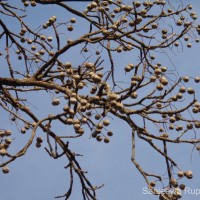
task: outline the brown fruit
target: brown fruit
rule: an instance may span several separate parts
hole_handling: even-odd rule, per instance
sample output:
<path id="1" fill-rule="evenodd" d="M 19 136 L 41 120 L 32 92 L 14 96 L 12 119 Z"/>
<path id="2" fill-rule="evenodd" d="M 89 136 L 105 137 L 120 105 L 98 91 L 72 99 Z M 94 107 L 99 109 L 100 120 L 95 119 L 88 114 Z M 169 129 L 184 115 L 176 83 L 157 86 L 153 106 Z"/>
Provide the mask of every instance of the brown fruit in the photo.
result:
<path id="1" fill-rule="evenodd" d="M 98 142 L 101 142 L 103 138 L 102 136 L 98 135 L 96 138 Z"/>
<path id="2" fill-rule="evenodd" d="M 59 105 L 60 103 L 60 102 L 59 98 L 56 98 L 52 100 L 52 105 L 55 106 Z"/>
<path id="3" fill-rule="evenodd" d="M 113 132 L 109 131 L 108 133 L 107 131 L 107 135 L 111 137 L 112 135 L 113 137 Z"/>
<path id="4" fill-rule="evenodd" d="M 103 122 L 104 127 L 105 126 L 109 126 L 110 122 L 108 119 L 105 119 Z"/>
<path id="5" fill-rule="evenodd" d="M 182 78 L 184 82 L 188 82 L 189 81 L 189 77 L 187 76 L 183 77 Z"/>
<path id="6" fill-rule="evenodd" d="M 38 143 L 37 141 L 36 146 L 38 148 L 40 148 L 41 147 L 41 143 Z"/>
<path id="7" fill-rule="evenodd" d="M 193 128 L 193 124 L 189 123 L 187 125 L 187 129 L 189 129 L 189 130 Z"/>
<path id="8" fill-rule="evenodd" d="M 9 173 L 9 167 L 8 166 L 4 166 L 2 169 L 2 172 L 5 174 Z"/>
<path id="9" fill-rule="evenodd" d="M 105 136 L 104 141 L 105 143 L 109 143 L 110 141 L 110 139 L 106 137 Z"/>
<path id="10" fill-rule="evenodd" d="M 183 171 L 179 171 L 177 175 L 179 176 L 177 177 L 183 177 L 184 176 L 184 172 Z"/>
<path id="11" fill-rule="evenodd" d="M 170 181 L 171 184 L 175 187 L 179 186 L 178 185 L 178 184 L 177 180 L 172 178 Z"/>
<path id="12" fill-rule="evenodd" d="M 157 90 L 161 91 L 162 89 L 163 91 L 164 86 L 161 84 L 159 84 L 156 86 Z"/>
<path id="13" fill-rule="evenodd" d="M 183 190 L 185 189 L 185 185 L 184 184 L 180 184 L 179 187 L 182 191 Z"/>
<path id="14" fill-rule="evenodd" d="M 194 94 L 195 92 L 193 88 L 188 88 L 187 90 L 188 94 Z"/>
<path id="15" fill-rule="evenodd" d="M 74 29 L 72 25 L 70 25 L 67 27 L 68 31 L 73 31 L 73 29 Z"/>
<path id="16" fill-rule="evenodd" d="M 192 179 L 193 177 L 192 171 L 190 170 L 186 171 L 184 174 L 188 179 Z"/>
<path id="17" fill-rule="evenodd" d="M 154 181 L 150 182 L 150 186 L 153 187 L 157 186 L 156 185 L 156 183 L 157 182 Z"/>
<path id="18" fill-rule="evenodd" d="M 5 148 L 1 148 L 3 149 L 0 149 L 0 156 L 5 156 L 7 154 L 7 150 Z"/>
<path id="19" fill-rule="evenodd" d="M 10 138 L 6 138 L 5 141 L 6 144 L 10 145 L 12 143 L 12 139 Z"/>
<path id="20" fill-rule="evenodd" d="M 42 143 L 43 142 L 43 138 L 41 137 L 37 137 L 36 139 L 37 143 Z"/>
<path id="21" fill-rule="evenodd" d="M 185 87 L 181 87 L 179 90 L 180 93 L 185 93 L 186 92 L 186 88 Z"/>

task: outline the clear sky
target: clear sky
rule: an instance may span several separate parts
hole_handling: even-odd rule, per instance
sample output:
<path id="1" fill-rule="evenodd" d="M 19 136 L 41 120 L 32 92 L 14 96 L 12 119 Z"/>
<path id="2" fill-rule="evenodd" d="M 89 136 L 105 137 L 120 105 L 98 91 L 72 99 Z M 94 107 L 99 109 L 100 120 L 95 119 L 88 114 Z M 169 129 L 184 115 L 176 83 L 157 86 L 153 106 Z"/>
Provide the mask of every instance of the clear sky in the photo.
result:
<path id="1" fill-rule="evenodd" d="M 82 167 L 88 171 L 88 177 L 94 185 L 98 185 L 105 184 L 105 186 L 97 192 L 98 200 L 132 200 L 136 199 L 145 200 L 153 200 L 158 198 L 156 196 L 143 194 L 146 184 L 143 178 L 135 168 L 131 161 L 131 130 L 125 123 L 116 119 L 111 121 L 110 128 L 114 133 L 109 144 L 99 143 L 89 138 L 89 133 L 80 138 L 70 142 L 70 146 L 75 152 L 85 155 L 79 158 Z M 63 168 L 69 163 L 64 159 L 54 160 L 48 156 L 43 147 L 38 149 L 33 145 L 25 156 L 18 159 L 13 163 L 9 165 L 10 169 L 10 173 L 6 175 L 1 173 L 0 176 L 0 199 L 5 200 L 11 200 L 15 199 L 20 200 L 53 200 L 55 196 L 65 194 L 68 184 L 68 172 Z M 193 146 L 177 145 L 171 145 L 171 154 L 185 170 L 191 169 L 194 173 L 194 178 L 190 181 L 185 181 L 190 188 L 195 189 L 200 189 L 199 156 L 199 152 L 193 150 Z M 170 54 L 170 57 L 180 75 L 196 76 L 200 76 L 200 58 L 199 56 L 200 48 L 199 44 L 194 43 L 193 48 L 176 51 L 174 55 Z M 43 5 L 35 8 L 27 7 L 27 22 L 36 29 L 40 23 L 44 23 L 49 17 L 56 15 L 58 20 L 67 19 L 74 16 L 67 12 L 54 6 L 49 6 Z M 136 157 L 144 168 L 150 171 L 153 170 L 164 173 L 165 162 L 143 143 L 136 139 Z M 17 146 L 25 142 L 27 138 L 22 136 L 9 120 L 7 120 L 8 116 L 1 108 L 0 112 L 1 126 L 14 130 L 16 137 L 14 141 Z M 41 101 L 34 110 L 38 114 L 44 115 L 48 112 L 55 112 L 55 108 L 53 108 L 45 102 L 48 98 L 45 94 L 42 98 L 38 93 L 33 96 L 29 96 L 28 98 Z M 88 28 L 83 21 L 79 21 L 69 38 L 75 38 Z M 120 67 L 131 60 L 130 55 L 120 57 L 116 57 L 116 65 Z M 72 200 L 77 200 L 81 199 L 80 195 L 81 193 L 80 186 L 76 184 L 73 190 Z M 82 10 L 86 7 L 87 3 L 77 2 L 70 2 L 69 5 L 77 9 Z M 70 59 L 75 64 L 79 62 L 77 52 L 74 51 L 70 54 L 66 55 L 66 59 Z M 186 2 L 192 4 L 196 12 L 200 15 L 200 2 L 197 0 L 191 0 Z M 171 61 L 165 56 L 160 55 L 159 59 L 164 65 L 173 67 Z M 11 19 L 4 18 L 0 12 L 0 17 L 7 22 L 8 26 L 17 31 L 18 27 L 13 24 Z M 200 193 L 198 196 L 192 195 L 184 195 L 183 200 L 196 200 L 200 198 Z M 58 133 L 63 133 L 70 130 L 66 127 L 57 127 Z M 200 86 L 195 85 L 197 92 L 197 97 L 199 97 Z M 116 76 L 120 75 L 120 71 L 116 70 Z M 79 60 L 85 60 L 81 56 Z M 193 81 L 189 85 L 194 86 Z M 176 0 L 175 4 L 180 2 Z M 4 74 L 6 72 L 1 68 Z M 0 62 L 3 62 L 1 58 Z"/>

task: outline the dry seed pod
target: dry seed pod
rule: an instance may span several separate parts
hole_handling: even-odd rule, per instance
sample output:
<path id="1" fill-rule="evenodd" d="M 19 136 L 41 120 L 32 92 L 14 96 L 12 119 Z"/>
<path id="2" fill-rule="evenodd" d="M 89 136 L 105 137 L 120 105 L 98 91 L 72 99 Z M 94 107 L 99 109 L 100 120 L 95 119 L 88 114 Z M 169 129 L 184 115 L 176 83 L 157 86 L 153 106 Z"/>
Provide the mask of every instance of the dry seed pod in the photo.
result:
<path id="1" fill-rule="evenodd" d="M 182 191 L 183 190 L 185 189 L 185 185 L 184 184 L 180 184 L 179 187 Z"/>
<path id="2" fill-rule="evenodd" d="M 85 65 L 86 68 L 89 69 L 93 69 L 94 67 L 94 63 L 86 62 Z"/>
<path id="3" fill-rule="evenodd" d="M 103 125 L 105 126 L 109 126 L 110 122 L 110 121 L 106 119 L 107 120 L 103 120 Z"/>
<path id="4" fill-rule="evenodd" d="M 80 129 L 75 130 L 76 133 L 81 135 L 84 134 L 84 129 L 82 128 L 78 128 Z"/>
<path id="5" fill-rule="evenodd" d="M 77 88 L 79 89 L 83 89 L 84 87 L 84 83 L 80 82 L 77 84 Z"/>
<path id="6" fill-rule="evenodd" d="M 157 78 L 155 77 L 157 76 L 151 76 L 150 79 L 151 82 L 155 82 Z"/>
<path id="7" fill-rule="evenodd" d="M 5 141 L 6 144 L 10 145 L 12 143 L 12 139 L 10 138 L 6 138 Z"/>
<path id="8" fill-rule="evenodd" d="M 95 117 L 96 120 L 98 120 L 102 117 L 101 116 L 100 114 L 96 114 Z"/>
<path id="9" fill-rule="evenodd" d="M 197 83 L 199 83 L 200 81 L 200 77 L 195 77 L 194 81 Z"/>
<path id="10" fill-rule="evenodd" d="M 86 115 L 89 117 L 93 114 L 89 111 L 85 113 L 87 114 Z"/>
<path id="11" fill-rule="evenodd" d="M 188 48 L 191 48 L 192 46 L 191 42 L 190 44 L 189 42 L 187 45 Z"/>
<path id="12" fill-rule="evenodd" d="M 77 99 L 75 97 L 71 97 L 70 99 L 70 103 L 73 104 L 77 103 Z"/>
<path id="13" fill-rule="evenodd" d="M 163 76 L 159 79 L 161 84 L 165 86 L 168 84 L 168 79 L 167 81 L 166 77 L 163 77 Z"/>
<path id="14" fill-rule="evenodd" d="M 162 84 L 159 84 L 156 86 L 157 90 L 162 91 L 164 87 Z"/>
<path id="15" fill-rule="evenodd" d="M 50 51 L 49 54 L 49 56 L 53 57 L 55 54 L 53 51 Z"/>
<path id="16" fill-rule="evenodd" d="M 84 117 L 81 119 L 81 123 L 85 124 L 86 122 L 87 124 L 87 120 L 88 121 L 86 117 Z"/>
<path id="17" fill-rule="evenodd" d="M 138 96 L 137 92 L 132 92 L 130 96 L 131 96 L 132 99 L 136 99 Z"/>
<path id="18" fill-rule="evenodd" d="M 59 105 L 60 103 L 60 102 L 59 98 L 56 98 L 52 100 L 52 105 L 55 106 Z"/>
<path id="19" fill-rule="evenodd" d="M 111 101 L 113 100 L 117 100 L 117 95 L 114 93 L 109 93 L 108 96 Z"/>
<path id="20" fill-rule="evenodd" d="M 36 46 L 32 46 L 31 49 L 33 51 L 37 50 L 36 49 Z"/>
<path id="21" fill-rule="evenodd" d="M 24 128 L 25 127 L 21 128 L 21 133 L 24 134 L 26 133 L 26 129 Z"/>
<path id="22" fill-rule="evenodd" d="M 186 92 L 186 88 L 185 87 L 181 87 L 179 90 L 180 93 L 185 93 Z"/>
<path id="23" fill-rule="evenodd" d="M 45 50 L 43 49 L 42 49 L 38 52 L 40 55 L 44 55 L 45 54 Z"/>
<path id="24" fill-rule="evenodd" d="M 200 151 L 200 146 L 196 146 L 196 150 L 199 151 Z"/>
<path id="25" fill-rule="evenodd" d="M 31 2 L 31 6 L 34 7 L 38 4 L 36 2 L 32 0 Z"/>
<path id="26" fill-rule="evenodd" d="M 48 24 L 43 24 L 43 29 L 47 29 L 48 28 Z"/>
<path id="27" fill-rule="evenodd" d="M 154 71 L 154 72 L 156 75 L 160 75 L 162 72 L 163 71 L 159 68 L 156 68 Z"/>
<path id="28" fill-rule="evenodd" d="M 87 104 L 87 100 L 83 99 L 81 99 L 80 103 L 82 106 L 86 106 Z"/>
<path id="29" fill-rule="evenodd" d="M 134 86 L 136 86 L 138 83 L 135 81 L 131 81 L 131 85 Z"/>
<path id="30" fill-rule="evenodd" d="M 171 122 L 169 123 L 173 123 L 177 120 L 176 119 L 175 117 L 170 117 L 169 121 Z"/>
<path id="31" fill-rule="evenodd" d="M 187 90 L 188 94 L 194 94 L 195 92 L 193 88 L 188 88 Z"/>
<path id="32" fill-rule="evenodd" d="M 150 186 L 153 187 L 157 186 L 156 185 L 156 183 L 157 182 L 154 181 L 150 182 Z"/>
<path id="33" fill-rule="evenodd" d="M 63 108 L 64 113 L 65 112 L 69 112 L 70 108 L 69 109 L 68 105 L 65 105 Z"/>
<path id="34" fill-rule="evenodd" d="M 96 74 L 95 74 L 91 77 L 94 83 L 100 83 L 101 81 L 101 77 Z"/>
<path id="35" fill-rule="evenodd" d="M 189 81 L 189 77 L 187 76 L 183 77 L 182 78 L 184 82 L 188 82 Z"/>
<path id="36" fill-rule="evenodd" d="M 164 72 L 168 71 L 167 70 L 167 67 L 163 66 L 162 68 L 161 66 L 161 71 Z"/>
<path id="37" fill-rule="evenodd" d="M 159 132 L 164 132 L 164 130 L 165 129 L 161 128 L 160 127 Z"/>
<path id="38" fill-rule="evenodd" d="M 174 46 L 178 47 L 179 45 L 179 43 L 178 42 L 174 42 Z"/>
<path id="39" fill-rule="evenodd" d="M 75 130 L 81 129 L 80 128 L 80 124 L 75 124 L 73 125 Z"/>
<path id="40" fill-rule="evenodd" d="M 2 169 L 2 172 L 5 174 L 9 173 L 9 167 L 8 166 L 4 166 Z"/>
<path id="41" fill-rule="evenodd" d="M 42 143 L 43 142 L 43 138 L 41 137 L 37 137 L 36 139 L 37 143 Z"/>
<path id="42" fill-rule="evenodd" d="M 193 178 L 193 174 L 191 170 L 189 170 L 184 173 L 184 174 L 188 179 L 192 179 Z"/>
<path id="43" fill-rule="evenodd" d="M 71 125 L 73 124 L 73 119 L 71 118 L 69 118 L 66 120 L 66 124 Z"/>
<path id="44" fill-rule="evenodd" d="M 35 146 L 38 148 L 40 148 L 41 147 L 41 143 L 39 143 L 37 142 Z"/>
<path id="45" fill-rule="evenodd" d="M 179 26 L 182 26 L 183 24 L 182 20 L 179 20 L 175 23 Z"/>
<path id="46" fill-rule="evenodd" d="M 177 101 L 177 96 L 173 96 L 171 97 L 172 101 Z"/>
<path id="47" fill-rule="evenodd" d="M 64 65 L 64 66 L 66 69 L 70 69 L 72 66 L 73 65 L 69 62 L 66 62 Z"/>
<path id="48" fill-rule="evenodd" d="M 197 120 L 194 124 L 195 126 L 195 128 L 200 128 L 200 124 Z"/>
<path id="49" fill-rule="evenodd" d="M 181 192 L 182 191 L 178 188 L 174 188 L 173 197 L 178 198 L 178 199 L 182 197 Z"/>
<path id="50" fill-rule="evenodd" d="M 98 133 L 94 132 L 90 135 L 94 138 L 98 137 L 97 136 L 97 134 Z"/>
<path id="51" fill-rule="evenodd" d="M 27 31 L 27 30 L 24 26 L 21 30 L 22 33 L 26 33 Z"/>
<path id="52" fill-rule="evenodd" d="M 99 123 L 96 125 L 97 129 L 102 129 L 103 128 L 103 124 Z"/>
<path id="53" fill-rule="evenodd" d="M 98 142 L 101 142 L 103 138 L 102 136 L 98 135 L 96 138 Z"/>
<path id="54" fill-rule="evenodd" d="M 171 184 L 175 187 L 179 186 L 178 185 L 178 184 L 177 180 L 172 178 L 170 181 Z"/>
<path id="55" fill-rule="evenodd" d="M 4 136 L 9 136 L 13 133 L 12 132 L 11 130 L 5 130 L 4 134 L 6 135 Z"/>
<path id="56" fill-rule="evenodd" d="M 72 25 L 70 25 L 67 27 L 68 31 L 73 31 L 73 29 L 74 29 Z"/>
<path id="57" fill-rule="evenodd" d="M 46 38 L 46 36 L 45 35 L 41 35 L 40 38 L 40 39 L 44 41 Z"/>
<path id="58" fill-rule="evenodd" d="M 110 141 L 110 139 L 106 137 L 105 136 L 104 141 L 105 143 L 109 143 Z"/>
<path id="59" fill-rule="evenodd" d="M 76 23 L 76 18 L 71 18 L 70 21 L 72 23 Z"/>
<path id="60" fill-rule="evenodd" d="M 32 44 L 33 41 L 30 39 L 28 39 L 27 42 L 28 44 Z"/>
<path id="61" fill-rule="evenodd" d="M 168 136 L 168 133 L 164 133 L 159 137 L 168 138 L 169 134 Z"/>
<path id="62" fill-rule="evenodd" d="M 183 177 L 184 176 L 184 172 L 183 171 L 179 171 L 177 175 L 179 176 L 177 177 Z"/>
<path id="63" fill-rule="evenodd" d="M 128 65 L 124 68 L 125 72 L 130 72 L 132 68 L 130 68 L 132 67 Z"/>
<path id="64" fill-rule="evenodd" d="M 1 148 L 3 149 L 0 149 L 0 156 L 5 156 L 7 154 L 7 150 L 5 148 Z"/>
<path id="65" fill-rule="evenodd" d="M 73 124 L 80 124 L 80 120 L 78 119 L 73 119 Z"/>
<path id="66" fill-rule="evenodd" d="M 199 112 L 199 109 L 196 107 L 195 106 L 192 110 L 193 113 L 195 114 Z"/>
<path id="67" fill-rule="evenodd" d="M 113 132 L 109 131 L 108 133 L 107 131 L 107 135 L 110 137 L 113 136 Z"/>
<path id="68" fill-rule="evenodd" d="M 48 36 L 47 39 L 47 41 L 51 42 L 53 39 L 53 37 L 52 36 Z"/>
<path id="69" fill-rule="evenodd" d="M 141 2 L 137 1 L 135 3 L 134 1 L 134 5 L 137 7 L 140 7 L 141 6 Z"/>
<path id="70" fill-rule="evenodd" d="M 25 39 L 25 38 L 22 37 L 20 40 L 23 44 L 26 40 Z"/>
<path id="71" fill-rule="evenodd" d="M 119 102 L 116 102 L 116 108 L 120 110 L 123 109 L 123 104 Z"/>
<path id="72" fill-rule="evenodd" d="M 27 1 L 25 1 L 24 4 L 25 7 L 28 7 L 29 6 L 29 2 Z"/>
<path id="73" fill-rule="evenodd" d="M 172 130 L 174 129 L 174 125 L 172 124 L 170 124 L 169 129 Z"/>
<path id="74" fill-rule="evenodd" d="M 183 96 L 182 93 L 181 94 L 180 92 L 176 95 L 177 99 L 182 99 Z"/>
<path id="75" fill-rule="evenodd" d="M 180 131 L 183 130 L 183 126 L 182 125 L 178 125 L 176 128 L 176 131 Z"/>

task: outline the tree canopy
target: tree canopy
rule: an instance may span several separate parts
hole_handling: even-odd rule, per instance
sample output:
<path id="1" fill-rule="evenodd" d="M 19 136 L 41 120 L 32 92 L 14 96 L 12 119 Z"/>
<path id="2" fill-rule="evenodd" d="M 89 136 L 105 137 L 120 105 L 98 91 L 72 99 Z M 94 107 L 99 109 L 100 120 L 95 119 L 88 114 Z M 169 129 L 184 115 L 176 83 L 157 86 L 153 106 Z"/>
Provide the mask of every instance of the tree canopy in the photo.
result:
<path id="1" fill-rule="evenodd" d="M 186 186 L 180 182 L 184 179 L 193 179 L 193 174 L 191 170 L 183 170 L 179 165 L 179 161 L 173 159 L 174 152 L 168 146 L 173 145 L 184 144 L 193 146 L 195 150 L 200 151 L 198 131 L 200 127 L 199 113 L 200 105 L 194 88 L 189 85 L 192 80 L 199 88 L 200 77 L 180 76 L 179 71 L 172 63 L 166 66 L 163 54 L 170 59 L 170 54 L 192 47 L 194 43 L 199 43 L 200 26 L 197 21 L 197 16 L 192 6 L 184 2 L 173 2 L 161 0 L 147 1 L 96 0 L 89 2 L 84 11 L 63 0 L 23 0 L 19 2 L 9 1 L 0 1 L 0 60 L 1 64 L 0 87 L 0 109 L 6 111 L 12 128 L 5 127 L 2 123 L 0 129 L 0 154 L 3 158 L 0 166 L 4 174 L 10 173 L 9 165 L 27 153 L 32 144 L 38 148 L 45 149 L 48 155 L 54 159 L 65 157 L 69 163 L 64 167 L 69 171 L 69 186 L 65 194 L 56 198 L 69 199 L 76 184 L 80 184 L 82 189 L 80 192 L 83 199 L 98 199 L 97 189 L 101 189 L 103 185 L 96 186 L 91 182 L 79 161 L 80 154 L 73 151 L 71 141 L 86 137 L 91 140 L 108 144 L 115 135 L 110 125 L 117 120 L 123 121 L 130 130 L 116 136 L 121 138 L 125 134 L 129 134 L 132 141 L 130 148 L 132 153 L 131 160 L 145 181 L 149 190 L 161 199 L 181 199 L 181 192 Z M 142 141 L 161 157 L 165 174 L 156 174 L 143 168 L 136 158 L 145 153 L 137 151 L 137 141 Z M 41 13 L 41 16 L 32 16 L 31 11 L 40 6 L 47 10 L 49 5 L 56 10 L 47 20 L 45 13 Z M 25 144 L 15 147 L 15 142 L 23 137 L 28 138 Z M 66 16 L 62 18 L 55 15 L 61 9 L 66 12 Z M 65 127 L 66 131 L 63 135 L 57 127 Z M 80 183 L 74 182 L 74 176 L 78 177 Z M 156 187 L 162 187 L 165 192 L 158 191 Z M 121 59 L 124 63 L 124 66 L 119 65 Z M 14 126 L 15 133 L 11 130 Z M 169 193 L 168 189 L 174 191 Z"/>

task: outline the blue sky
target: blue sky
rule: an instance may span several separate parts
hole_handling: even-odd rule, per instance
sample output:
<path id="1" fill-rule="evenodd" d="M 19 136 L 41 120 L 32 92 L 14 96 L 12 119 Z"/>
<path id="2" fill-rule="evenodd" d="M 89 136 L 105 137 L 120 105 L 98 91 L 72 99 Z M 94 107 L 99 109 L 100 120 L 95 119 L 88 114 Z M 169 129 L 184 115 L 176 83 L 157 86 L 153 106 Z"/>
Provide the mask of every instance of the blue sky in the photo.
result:
<path id="1" fill-rule="evenodd" d="M 142 177 L 131 162 L 131 130 L 125 123 L 116 119 L 111 122 L 110 128 L 114 133 L 109 144 L 99 143 L 89 138 L 89 134 L 85 134 L 82 138 L 70 141 L 70 147 L 76 152 L 85 155 L 79 158 L 82 167 L 88 171 L 88 176 L 94 185 L 98 185 L 105 184 L 105 186 L 96 193 L 99 200 L 119 200 L 123 199 L 130 200 L 137 199 L 146 200 L 144 199 L 153 200 L 158 198 L 156 196 L 143 194 L 143 188 L 147 186 Z M 66 159 L 53 160 L 49 157 L 43 148 L 38 149 L 33 145 L 25 156 L 18 159 L 13 163 L 9 165 L 10 169 L 10 173 L 6 175 L 0 173 L 0 191 L 2 200 L 11 200 L 15 199 L 26 200 L 26 199 L 33 200 L 38 199 L 49 200 L 54 199 L 55 196 L 65 194 L 68 184 L 68 172 L 64 168 L 67 164 Z M 181 166 L 186 170 L 191 169 L 194 173 L 194 178 L 190 181 L 185 181 L 189 187 L 195 189 L 200 188 L 199 179 L 200 179 L 199 166 L 199 153 L 194 150 L 192 146 L 180 145 L 171 145 L 171 153 Z M 170 54 L 170 57 L 180 75 L 196 76 L 200 76 L 199 65 L 199 44 L 194 44 L 192 49 L 177 50 L 174 55 Z M 40 23 L 44 23 L 51 16 L 56 15 L 59 21 L 64 21 L 74 16 L 62 9 L 58 9 L 53 6 L 45 6 L 47 5 L 34 8 L 26 8 L 29 15 L 27 19 L 28 24 L 36 28 Z M 137 149 L 136 150 L 137 157 L 144 169 L 165 172 L 163 169 L 165 162 L 159 157 L 148 147 L 142 142 L 136 140 Z M 53 113 L 57 110 L 45 101 L 50 97 L 46 95 L 41 97 L 39 93 L 35 95 L 27 97 L 41 103 L 32 109 L 37 113 L 45 116 L 48 112 Z M 14 141 L 16 148 L 27 140 L 27 136 L 22 136 L 7 119 L 8 115 L 2 110 L 0 110 L 1 124 L 5 128 L 12 129 L 16 137 Z M 63 36 L 63 38 L 75 38 L 89 27 L 80 20 L 75 27 L 73 34 Z M 116 64 L 118 67 L 116 71 L 116 75 L 120 77 L 121 72 L 118 68 L 130 61 L 130 54 L 119 57 L 116 56 Z M 70 59 L 72 63 L 77 64 L 85 58 L 79 55 L 77 60 L 76 48 L 63 59 Z M 80 195 L 81 191 L 80 185 L 76 184 L 73 190 L 72 200 L 81 199 Z M 165 65 L 174 68 L 166 55 L 160 55 L 159 60 Z M 67 3 L 76 9 L 84 10 L 87 3 L 71 3 Z M 194 9 L 200 16 L 200 3 L 196 0 L 186 1 L 190 2 L 194 5 Z M 3 18 L 12 30 L 18 30 L 17 26 L 13 25 L 12 20 Z M 181 199 L 186 200 L 190 199 L 194 200 L 199 199 L 199 196 L 192 196 L 186 195 Z M 56 127 L 60 134 L 70 130 L 66 127 Z M 188 85 L 194 86 L 199 91 L 200 86 L 195 84 L 191 81 Z M 16 60 L 17 65 L 21 64 Z M 43 135 L 39 131 L 38 135 Z M 5 74 L 7 73 L 1 68 Z M 1 58 L 0 62 L 3 62 Z"/>

